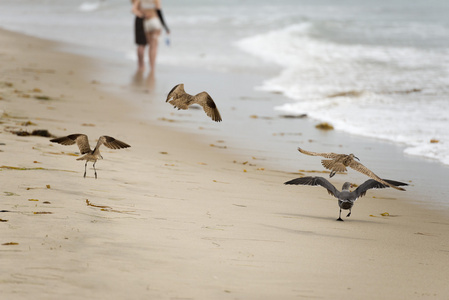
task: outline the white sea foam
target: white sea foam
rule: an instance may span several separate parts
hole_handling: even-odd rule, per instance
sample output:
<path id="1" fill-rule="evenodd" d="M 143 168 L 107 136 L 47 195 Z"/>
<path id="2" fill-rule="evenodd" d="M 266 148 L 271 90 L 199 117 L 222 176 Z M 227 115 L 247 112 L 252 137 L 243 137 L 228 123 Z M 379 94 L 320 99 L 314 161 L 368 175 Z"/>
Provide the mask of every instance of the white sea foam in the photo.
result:
<path id="1" fill-rule="evenodd" d="M 314 119 L 330 122 L 336 129 L 355 134 L 407 144 L 406 153 L 435 159 L 447 164 L 449 160 L 449 135 L 447 131 L 449 124 L 449 86 L 449 51 L 442 49 L 424 49 L 408 46 L 341 44 L 325 39 L 314 38 L 315 27 L 309 21 L 256 35 L 242 40 L 237 44 L 244 50 L 268 62 L 277 64 L 283 68 L 279 75 L 264 82 L 260 89 L 275 92 L 281 92 L 293 100 L 274 109 L 289 113 L 305 114 Z M 430 140 L 439 140 L 439 143 L 431 143 Z"/>
<path id="2" fill-rule="evenodd" d="M 84 2 L 79 6 L 79 10 L 88 12 L 96 10 L 99 8 L 101 3 L 99 2 Z"/>

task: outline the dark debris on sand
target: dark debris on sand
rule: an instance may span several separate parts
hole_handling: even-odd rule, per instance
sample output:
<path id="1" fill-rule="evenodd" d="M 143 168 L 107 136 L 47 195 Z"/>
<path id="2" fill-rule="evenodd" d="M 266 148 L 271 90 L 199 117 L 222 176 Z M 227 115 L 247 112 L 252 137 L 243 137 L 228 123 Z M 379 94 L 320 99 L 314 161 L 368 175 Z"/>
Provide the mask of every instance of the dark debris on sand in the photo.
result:
<path id="1" fill-rule="evenodd" d="M 280 115 L 281 118 L 290 119 L 299 119 L 306 118 L 307 116 L 307 114 L 300 114 L 292 115 L 289 114 L 285 115 Z"/>
<path id="2" fill-rule="evenodd" d="M 51 137 L 56 137 L 47 130 L 43 129 L 36 129 L 38 130 L 34 130 L 30 133 L 27 131 L 20 130 L 18 131 L 11 131 L 12 133 L 17 135 L 18 136 L 32 136 Z"/>

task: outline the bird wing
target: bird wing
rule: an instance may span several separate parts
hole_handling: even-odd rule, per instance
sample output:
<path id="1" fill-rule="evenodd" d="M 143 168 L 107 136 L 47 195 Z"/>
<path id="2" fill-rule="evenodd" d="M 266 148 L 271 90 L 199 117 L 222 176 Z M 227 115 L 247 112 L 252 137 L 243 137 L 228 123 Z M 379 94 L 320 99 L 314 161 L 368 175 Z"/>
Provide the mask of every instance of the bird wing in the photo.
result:
<path id="1" fill-rule="evenodd" d="M 180 95 L 185 94 L 184 85 L 185 84 L 179 84 L 172 88 L 172 90 L 168 93 L 166 101 L 167 103 L 171 97 L 175 98 Z"/>
<path id="2" fill-rule="evenodd" d="M 406 183 L 401 182 L 392 180 L 384 179 L 382 180 L 387 181 L 385 182 L 389 183 L 395 186 L 408 186 L 408 184 Z"/>
<path id="3" fill-rule="evenodd" d="M 357 197 L 361 197 L 365 196 L 366 192 L 370 189 L 374 189 L 387 188 L 388 186 L 380 182 L 373 179 L 369 179 L 359 186 L 358 186 L 354 192 L 355 193 Z"/>
<path id="4" fill-rule="evenodd" d="M 81 154 L 85 154 L 91 152 L 90 146 L 89 144 L 87 135 L 83 134 L 72 134 L 70 135 L 50 140 L 51 142 L 55 142 L 64 145 L 72 145 L 76 143 L 79 149 Z"/>
<path id="5" fill-rule="evenodd" d="M 184 86 L 183 84 L 179 84 L 173 88 L 168 94 L 166 102 L 170 103 L 172 105 L 176 108 L 180 109 L 187 110 L 189 106 L 193 103 L 193 96 L 189 94 L 184 91 Z"/>
<path id="6" fill-rule="evenodd" d="M 400 190 L 405 191 L 405 189 L 399 187 L 386 181 L 385 181 L 379 177 L 377 175 L 362 164 L 354 160 L 349 164 L 349 167 L 368 176 L 369 177 L 387 186 Z"/>
<path id="7" fill-rule="evenodd" d="M 297 178 L 286 182 L 283 184 L 292 185 L 308 185 L 315 186 L 319 185 L 327 189 L 328 193 L 338 198 L 338 197 L 340 193 L 328 180 L 322 177 L 315 177 L 307 176 L 309 177 L 305 177 Z"/>
<path id="8" fill-rule="evenodd" d="M 353 193 L 355 193 L 357 197 L 363 197 L 366 193 L 368 189 L 387 188 L 390 186 L 373 179 L 369 179 L 359 186 Z M 390 184 L 394 186 L 400 186 L 409 185 L 406 183 L 400 182 L 392 180 L 385 179 L 381 179 L 385 182 Z"/>
<path id="9" fill-rule="evenodd" d="M 131 146 L 127 144 L 112 137 L 108 136 L 101 136 L 98 141 L 97 144 L 96 149 L 97 149 L 103 144 L 107 147 L 111 149 L 118 149 L 127 148 Z"/>
<path id="10" fill-rule="evenodd" d="M 321 156 L 327 158 L 336 158 L 340 156 L 341 156 L 341 154 L 331 153 L 320 153 L 308 151 L 303 149 L 299 147 L 298 146 L 298 151 L 304 154 L 312 156 Z"/>
<path id="11" fill-rule="evenodd" d="M 215 103 L 211 97 L 207 92 L 203 91 L 193 97 L 193 103 L 195 103 L 201 105 L 208 116 L 214 121 L 218 122 L 222 121 L 220 114 L 217 108 Z"/>

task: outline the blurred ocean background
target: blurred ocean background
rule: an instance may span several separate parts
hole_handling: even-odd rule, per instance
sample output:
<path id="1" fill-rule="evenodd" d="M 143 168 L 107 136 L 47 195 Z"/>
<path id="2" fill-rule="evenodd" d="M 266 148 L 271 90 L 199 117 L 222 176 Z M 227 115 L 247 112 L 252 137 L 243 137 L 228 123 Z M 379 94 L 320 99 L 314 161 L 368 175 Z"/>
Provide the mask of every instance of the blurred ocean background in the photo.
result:
<path id="1" fill-rule="evenodd" d="M 404 153 L 428 158 L 449 166 L 449 1 L 445 0 L 270 0 L 162 0 L 163 10 L 167 23 L 172 30 L 170 48 L 161 43 L 164 49 L 159 52 L 158 64 L 200 68 L 224 73 L 255 74 L 266 78 L 254 86 L 256 90 L 285 95 L 288 101 L 274 105 L 272 109 L 284 114 L 306 114 L 313 119 L 329 122 L 339 131 L 405 145 Z M 0 0 L 0 27 L 35 36 L 114 52 L 125 60 L 135 60 L 135 47 L 133 37 L 134 17 L 131 13 L 131 2 L 124 0 Z"/>

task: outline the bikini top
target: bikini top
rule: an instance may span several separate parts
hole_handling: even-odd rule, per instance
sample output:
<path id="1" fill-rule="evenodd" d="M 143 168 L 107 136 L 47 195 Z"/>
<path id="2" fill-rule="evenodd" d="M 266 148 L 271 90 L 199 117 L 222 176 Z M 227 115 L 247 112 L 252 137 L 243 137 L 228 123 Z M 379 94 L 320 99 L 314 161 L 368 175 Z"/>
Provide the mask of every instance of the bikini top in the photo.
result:
<path id="1" fill-rule="evenodd" d="M 155 0 L 141 0 L 141 9 L 147 10 L 152 9 L 156 9 L 156 5 Z"/>

